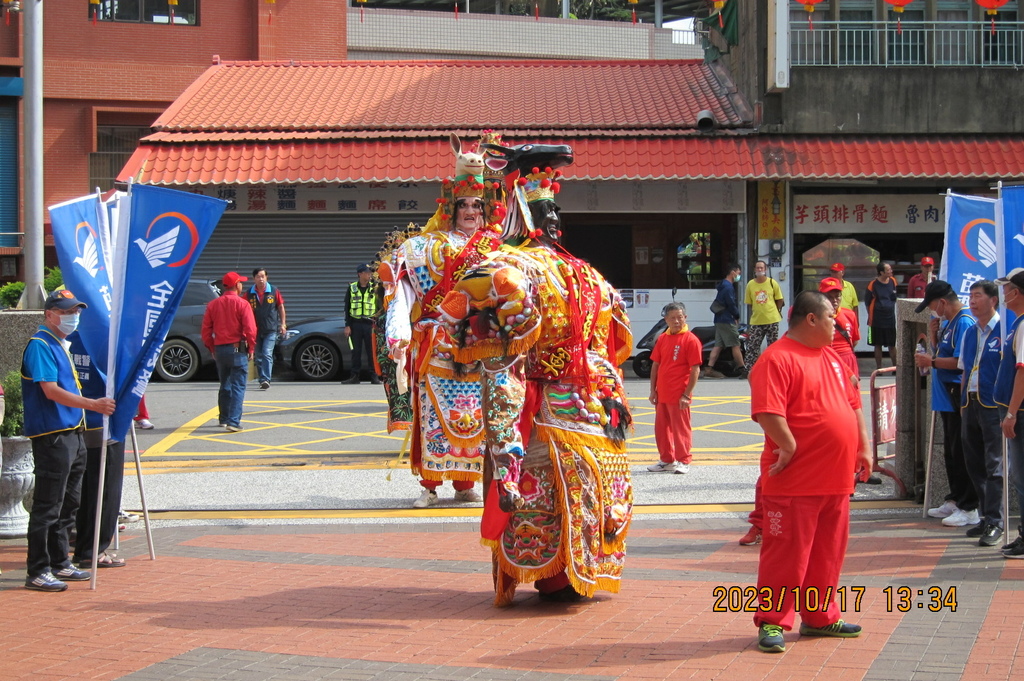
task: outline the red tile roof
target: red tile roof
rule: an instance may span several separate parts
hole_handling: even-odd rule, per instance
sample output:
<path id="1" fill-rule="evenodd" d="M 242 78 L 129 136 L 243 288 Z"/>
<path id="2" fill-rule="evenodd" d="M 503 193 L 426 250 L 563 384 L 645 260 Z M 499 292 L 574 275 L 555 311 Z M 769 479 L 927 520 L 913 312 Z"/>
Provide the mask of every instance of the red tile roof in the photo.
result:
<path id="1" fill-rule="evenodd" d="M 782 136 L 753 134 L 750 109 L 736 92 L 728 75 L 717 66 L 685 61 L 616 61 L 434 62 L 331 62 L 297 63 L 233 62 L 213 65 L 163 113 L 118 178 L 165 185 L 390 181 L 438 181 L 452 173 L 452 158 L 446 137 L 451 130 L 474 142 L 484 128 L 500 131 L 507 143 L 543 142 L 571 144 L 577 162 L 566 170 L 566 178 L 591 180 L 714 179 L 1024 179 L 1024 136 Z M 696 132 L 697 113 L 711 110 L 720 126 L 709 135 Z"/>
<path id="2" fill-rule="evenodd" d="M 651 137 L 534 136 L 510 139 L 510 143 L 533 142 L 569 143 L 574 148 L 576 164 L 564 169 L 567 179 L 598 180 L 715 179 L 780 179 L 803 180 L 848 179 L 1024 179 L 1024 136 L 942 136 L 894 137 L 860 136 L 802 137 L 721 135 L 658 137 L 653 132 Z M 389 181 L 438 181 L 452 173 L 452 156 L 446 140 L 435 139 L 326 139 L 258 139 L 251 135 L 209 143 L 190 135 L 181 140 L 155 135 L 143 143 L 124 168 L 119 179 L 164 185 Z"/>
<path id="3" fill-rule="evenodd" d="M 209 67 L 153 125 L 163 131 L 434 131 L 452 128 L 615 130 L 642 128 L 695 129 L 698 112 L 709 109 L 724 127 L 750 126 L 751 113 L 722 69 L 695 61 L 522 61 L 226 62 Z"/>

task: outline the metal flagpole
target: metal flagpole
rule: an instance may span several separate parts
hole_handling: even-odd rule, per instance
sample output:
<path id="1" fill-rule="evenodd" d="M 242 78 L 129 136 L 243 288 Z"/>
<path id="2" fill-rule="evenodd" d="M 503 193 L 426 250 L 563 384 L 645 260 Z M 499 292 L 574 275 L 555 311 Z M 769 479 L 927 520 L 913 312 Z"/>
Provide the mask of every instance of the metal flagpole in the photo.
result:
<path id="1" fill-rule="evenodd" d="M 155 560 L 156 556 L 152 535 L 150 519 L 146 498 L 142 474 L 141 459 L 137 441 L 136 430 L 134 421 L 132 421 L 130 433 L 133 447 L 140 496 L 149 552 L 151 560 Z"/>
<path id="2" fill-rule="evenodd" d="M 928 441 L 928 448 L 926 453 L 925 468 L 924 502 L 922 510 L 922 518 L 927 518 L 928 507 L 930 496 L 931 478 L 930 469 L 934 443 L 936 415 L 936 411 L 931 411 Z M 948 433 L 944 435 L 948 438 Z"/>

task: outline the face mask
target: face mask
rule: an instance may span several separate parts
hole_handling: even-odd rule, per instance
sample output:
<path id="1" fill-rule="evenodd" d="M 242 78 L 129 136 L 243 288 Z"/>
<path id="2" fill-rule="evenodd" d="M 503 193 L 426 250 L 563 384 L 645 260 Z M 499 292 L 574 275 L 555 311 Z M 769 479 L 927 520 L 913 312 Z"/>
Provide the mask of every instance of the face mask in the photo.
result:
<path id="1" fill-rule="evenodd" d="M 69 335 L 78 329 L 80 314 L 74 314 L 72 315 L 62 315 L 61 320 L 58 326 L 60 332 L 66 335 Z"/>

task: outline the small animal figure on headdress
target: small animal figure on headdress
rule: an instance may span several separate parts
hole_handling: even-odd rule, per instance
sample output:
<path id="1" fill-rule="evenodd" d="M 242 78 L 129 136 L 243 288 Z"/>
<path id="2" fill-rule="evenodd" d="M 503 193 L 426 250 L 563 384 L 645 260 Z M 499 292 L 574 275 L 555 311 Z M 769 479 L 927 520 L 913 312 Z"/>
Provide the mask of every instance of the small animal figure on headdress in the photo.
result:
<path id="1" fill-rule="evenodd" d="M 457 179 L 467 175 L 476 176 L 481 176 L 484 172 L 484 161 L 483 157 L 480 153 L 472 152 L 463 152 L 460 138 L 455 134 L 451 132 L 450 137 L 451 147 L 456 156 L 455 175 Z"/>

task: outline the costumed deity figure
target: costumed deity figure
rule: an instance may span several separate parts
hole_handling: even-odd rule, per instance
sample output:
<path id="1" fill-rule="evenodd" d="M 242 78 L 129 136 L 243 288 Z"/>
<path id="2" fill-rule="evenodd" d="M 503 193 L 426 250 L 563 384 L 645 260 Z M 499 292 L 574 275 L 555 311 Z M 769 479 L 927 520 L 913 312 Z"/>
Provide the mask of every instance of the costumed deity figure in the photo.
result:
<path id="1" fill-rule="evenodd" d="M 543 600 L 573 601 L 592 596 L 597 589 L 618 592 L 625 558 L 625 539 L 630 521 L 633 497 L 624 439 L 631 422 L 619 365 L 628 358 L 633 343 L 624 303 L 616 290 L 591 266 L 567 253 L 559 244 L 556 169 L 573 161 L 569 147 L 548 147 L 566 151 L 542 156 L 545 169 L 520 167 L 509 204 L 502 249 L 479 267 L 463 276 L 441 307 L 459 345 L 455 355 L 458 360 L 484 362 L 484 421 L 489 451 L 481 541 L 492 549 L 497 606 L 511 605 L 517 583 L 533 581 Z M 537 144 L 498 150 L 514 158 L 519 149 L 537 153 Z"/>
<path id="2" fill-rule="evenodd" d="M 408 431 L 412 424 L 411 394 L 408 388 L 407 374 L 399 372 L 397 363 L 390 355 L 387 339 L 386 324 L 387 317 L 383 297 L 384 287 L 376 287 L 381 296 L 376 306 L 377 312 L 373 325 L 373 352 L 376 372 L 381 378 L 388 403 L 387 429 L 389 433 L 397 431 Z M 407 238 L 420 232 L 420 227 L 412 222 L 404 229 L 396 230 L 385 237 L 384 243 L 371 266 L 375 273 L 379 271 L 381 263 L 390 263 L 396 250 Z"/>
<path id="3" fill-rule="evenodd" d="M 409 237 L 395 249 L 389 260 L 380 263 L 378 273 L 385 290 L 385 334 L 390 356 L 396 361 L 400 391 L 404 382 L 411 390 L 413 427 L 410 449 L 411 468 L 425 490 L 412 506 L 422 509 L 437 502 L 436 488 L 446 479 L 454 482 L 456 502 L 481 501 L 472 484 L 482 479 L 484 466 L 483 433 L 479 362 L 455 363 L 452 340 L 439 318 L 439 306 L 463 273 L 477 266 L 500 245 L 500 223 L 505 214 L 502 183 L 483 178 L 483 157 L 476 153 L 462 153 L 460 139 L 452 134 L 451 141 L 456 157 L 456 177 L 444 181 L 437 211 L 420 233 Z"/>

